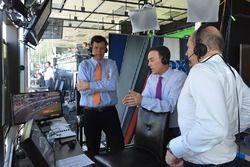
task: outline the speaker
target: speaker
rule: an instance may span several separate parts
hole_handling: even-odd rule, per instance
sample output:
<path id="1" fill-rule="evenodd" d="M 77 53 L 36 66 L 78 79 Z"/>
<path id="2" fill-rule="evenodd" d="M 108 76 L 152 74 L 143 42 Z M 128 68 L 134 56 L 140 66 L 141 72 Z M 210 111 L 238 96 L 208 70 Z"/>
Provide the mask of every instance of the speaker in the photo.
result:
<path id="1" fill-rule="evenodd" d="M 89 51 L 91 54 L 92 56 L 92 47 L 94 42 L 98 43 L 103 42 L 104 42 L 106 46 L 105 51 L 106 54 L 108 50 L 107 48 L 108 42 L 107 41 L 103 36 L 99 35 L 96 35 L 92 37 L 89 44 Z"/>
<path id="2" fill-rule="evenodd" d="M 203 25 L 201 26 L 200 26 L 196 32 L 195 41 L 195 46 L 193 52 L 196 56 L 197 54 L 198 59 L 199 59 L 204 56 L 207 52 L 207 46 L 201 42 L 201 34 L 203 30 L 204 29 L 208 26 L 207 25 Z"/>

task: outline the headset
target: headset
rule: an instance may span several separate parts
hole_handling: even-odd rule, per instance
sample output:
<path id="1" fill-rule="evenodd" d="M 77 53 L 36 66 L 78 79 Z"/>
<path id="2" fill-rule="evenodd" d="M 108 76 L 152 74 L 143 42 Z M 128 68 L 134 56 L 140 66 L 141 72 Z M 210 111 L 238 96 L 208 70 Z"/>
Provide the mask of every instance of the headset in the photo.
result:
<path id="1" fill-rule="evenodd" d="M 195 41 L 195 46 L 193 50 L 193 52 L 196 56 L 197 54 L 198 59 L 199 59 L 204 56 L 207 52 L 208 50 L 206 45 L 201 42 L 201 35 L 202 31 L 209 25 L 203 25 L 201 26 L 200 26 L 196 32 Z"/>
<path id="2" fill-rule="evenodd" d="M 170 52 L 168 48 L 164 46 L 160 46 L 158 51 L 161 57 L 161 61 L 163 65 L 164 64 L 165 66 L 165 64 L 169 64 L 170 56 Z"/>
<path id="3" fill-rule="evenodd" d="M 99 42 L 104 42 L 106 46 L 105 51 L 106 54 L 108 50 L 107 48 L 108 42 L 107 41 L 103 36 L 99 35 L 96 35 L 92 37 L 90 41 L 89 47 L 89 51 L 91 54 L 92 56 L 92 47 L 94 42 L 101 43 Z"/>

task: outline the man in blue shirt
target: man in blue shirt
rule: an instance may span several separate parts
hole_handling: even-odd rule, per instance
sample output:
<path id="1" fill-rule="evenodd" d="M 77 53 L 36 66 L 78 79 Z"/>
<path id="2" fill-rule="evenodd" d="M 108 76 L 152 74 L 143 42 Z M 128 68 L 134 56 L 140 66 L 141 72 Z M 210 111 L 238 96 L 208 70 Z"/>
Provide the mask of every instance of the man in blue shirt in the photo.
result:
<path id="1" fill-rule="evenodd" d="M 88 149 L 87 153 L 91 158 L 95 155 L 99 153 L 100 142 L 101 136 L 102 129 L 106 134 L 107 144 L 110 148 L 110 152 L 116 152 L 124 148 L 124 140 L 119 119 L 117 111 L 115 107 L 117 103 L 117 93 L 116 93 L 118 78 L 118 72 L 116 64 L 113 60 L 108 59 L 104 59 L 104 55 L 107 50 L 107 43 L 106 39 L 102 36 L 97 35 L 93 37 L 92 36 L 90 49 L 92 58 L 85 60 L 80 63 L 77 77 L 78 81 L 76 85 L 77 89 L 81 94 L 80 102 L 80 106 L 83 106 L 84 121 L 84 131 L 86 138 L 86 144 Z"/>
<path id="2" fill-rule="evenodd" d="M 170 121 L 169 126 L 170 128 L 168 134 L 166 144 L 173 138 L 179 135 L 179 130 L 177 120 L 177 115 L 176 106 L 179 95 L 186 78 L 186 74 L 183 72 L 178 70 L 174 70 L 169 67 L 170 53 L 169 49 L 164 46 L 157 46 L 159 47 L 154 47 L 149 50 L 148 55 L 148 64 L 151 69 L 152 73 L 149 77 L 146 84 L 145 88 L 141 94 L 134 91 L 129 91 L 128 95 L 125 96 L 123 100 L 123 104 L 130 106 L 140 106 L 147 109 L 147 110 L 151 110 L 155 112 L 170 112 Z M 159 90 L 158 89 L 159 82 L 161 86 Z"/>

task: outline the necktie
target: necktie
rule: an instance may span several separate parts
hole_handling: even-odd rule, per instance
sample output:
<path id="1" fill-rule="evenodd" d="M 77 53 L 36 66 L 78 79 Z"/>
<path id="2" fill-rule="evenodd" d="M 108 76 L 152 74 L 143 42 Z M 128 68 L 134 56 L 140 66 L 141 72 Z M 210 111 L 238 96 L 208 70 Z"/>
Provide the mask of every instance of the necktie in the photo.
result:
<path id="1" fill-rule="evenodd" d="M 155 98 L 157 98 L 161 100 L 162 84 L 162 82 L 161 82 L 163 77 L 161 76 L 159 76 L 159 77 L 156 89 L 156 93 Z"/>
<path id="2" fill-rule="evenodd" d="M 95 79 L 96 81 L 101 80 L 101 67 L 100 63 L 97 63 L 96 68 Z M 93 102 L 96 106 L 97 105 L 100 103 L 100 92 L 95 92 L 93 95 Z"/>

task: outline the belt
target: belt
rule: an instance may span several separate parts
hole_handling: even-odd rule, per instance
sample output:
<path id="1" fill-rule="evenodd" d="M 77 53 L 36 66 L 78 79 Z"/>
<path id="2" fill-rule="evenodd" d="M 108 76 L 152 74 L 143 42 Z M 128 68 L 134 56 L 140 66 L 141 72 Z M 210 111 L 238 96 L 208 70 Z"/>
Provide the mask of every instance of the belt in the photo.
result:
<path id="1" fill-rule="evenodd" d="M 203 164 L 205 165 L 201 164 L 196 164 L 186 161 L 184 162 L 185 166 L 186 167 L 229 167 L 235 163 L 235 160 L 231 161 L 226 163 L 214 165 L 215 164 Z"/>
<path id="2" fill-rule="evenodd" d="M 88 112 L 102 112 L 106 111 L 113 110 L 115 106 L 104 106 L 102 107 L 83 107 L 83 111 L 84 110 Z"/>

